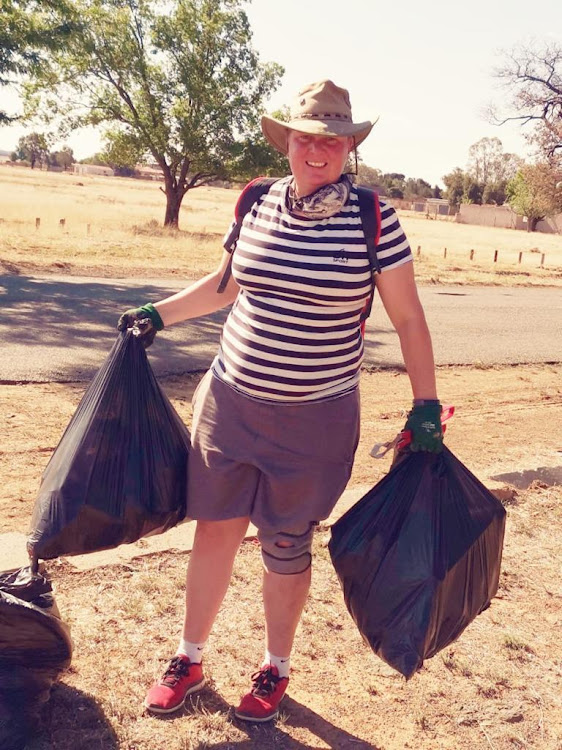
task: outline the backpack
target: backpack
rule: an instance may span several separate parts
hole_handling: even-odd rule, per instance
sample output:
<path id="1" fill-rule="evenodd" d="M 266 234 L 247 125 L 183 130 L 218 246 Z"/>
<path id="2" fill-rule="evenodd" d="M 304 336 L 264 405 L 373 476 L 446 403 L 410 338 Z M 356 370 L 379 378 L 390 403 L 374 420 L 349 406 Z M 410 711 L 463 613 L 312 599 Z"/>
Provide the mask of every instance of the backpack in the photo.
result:
<path id="1" fill-rule="evenodd" d="M 358 197 L 361 221 L 367 247 L 369 262 L 372 270 L 371 281 L 372 288 L 370 296 L 366 303 L 361 316 L 361 331 L 364 336 L 365 321 L 371 313 L 375 289 L 374 273 L 381 273 L 380 263 L 376 253 L 376 247 L 379 241 L 381 228 L 380 207 L 377 193 L 370 189 L 362 186 L 356 186 Z M 229 261 L 218 286 L 217 293 L 223 293 L 230 278 L 233 255 L 245 216 L 262 195 L 266 194 L 278 178 L 258 177 L 247 184 L 242 191 L 235 206 L 235 224 L 224 242 L 226 248 L 234 245 Z"/>

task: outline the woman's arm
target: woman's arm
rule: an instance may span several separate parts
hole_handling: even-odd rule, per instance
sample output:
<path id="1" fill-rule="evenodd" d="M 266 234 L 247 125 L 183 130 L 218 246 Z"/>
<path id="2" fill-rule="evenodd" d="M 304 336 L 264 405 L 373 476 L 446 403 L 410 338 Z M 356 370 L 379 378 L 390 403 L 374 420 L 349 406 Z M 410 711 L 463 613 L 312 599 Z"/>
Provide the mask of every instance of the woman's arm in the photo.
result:
<path id="1" fill-rule="evenodd" d="M 414 399 L 437 399 L 434 359 L 431 338 L 421 303 L 419 299 L 415 281 L 412 262 L 407 262 L 398 267 L 376 275 L 375 280 L 377 289 L 390 320 L 398 334 L 404 361 L 412 387 Z"/>
<path id="2" fill-rule="evenodd" d="M 216 271 L 207 275 L 185 289 L 159 302 L 154 305 L 162 319 L 165 327 L 181 321 L 206 315 L 224 307 L 233 302 L 237 296 L 239 288 L 231 275 L 223 294 L 217 293 L 217 288 L 230 259 L 230 254 L 224 251 L 220 264 Z"/>

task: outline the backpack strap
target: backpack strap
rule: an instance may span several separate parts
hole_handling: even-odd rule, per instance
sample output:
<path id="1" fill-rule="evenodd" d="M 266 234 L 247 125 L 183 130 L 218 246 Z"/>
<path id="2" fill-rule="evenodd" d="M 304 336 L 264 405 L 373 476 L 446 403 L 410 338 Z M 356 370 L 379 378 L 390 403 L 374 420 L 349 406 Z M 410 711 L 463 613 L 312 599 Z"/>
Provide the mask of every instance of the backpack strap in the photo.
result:
<path id="1" fill-rule="evenodd" d="M 233 256 L 240 233 L 244 217 L 251 209 L 261 196 L 268 192 L 272 184 L 278 180 L 278 178 L 257 177 L 246 185 L 240 194 L 235 207 L 235 222 L 230 232 L 226 238 L 224 244 L 225 249 L 229 251 L 230 257 L 218 286 L 217 293 L 223 293 L 230 279 L 232 268 L 232 262 Z"/>
<path id="2" fill-rule="evenodd" d="M 362 186 L 356 186 L 359 204 L 360 215 L 368 253 L 369 261 L 371 268 L 371 283 L 372 287 L 370 296 L 361 315 L 362 329 L 364 332 L 364 323 L 371 313 L 375 291 L 375 279 L 374 274 L 382 272 L 376 250 L 380 238 L 381 230 L 381 218 L 380 205 L 377 193 L 370 189 Z"/>

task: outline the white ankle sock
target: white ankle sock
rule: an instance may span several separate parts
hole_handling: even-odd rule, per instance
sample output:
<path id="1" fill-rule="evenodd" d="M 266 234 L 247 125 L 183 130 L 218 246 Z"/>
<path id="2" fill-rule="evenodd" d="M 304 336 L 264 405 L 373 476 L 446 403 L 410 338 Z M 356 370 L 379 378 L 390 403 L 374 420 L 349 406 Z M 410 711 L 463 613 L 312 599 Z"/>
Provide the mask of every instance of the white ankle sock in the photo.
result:
<path id="1" fill-rule="evenodd" d="M 202 662 L 203 650 L 206 644 L 206 641 L 202 643 L 193 643 L 187 640 L 181 639 L 177 650 L 176 655 L 182 654 L 187 656 L 191 663 L 198 663 Z"/>
<path id="2" fill-rule="evenodd" d="M 272 654 L 266 649 L 264 658 L 264 662 L 263 666 L 272 665 L 277 667 L 280 677 L 289 677 L 290 667 L 290 656 L 284 657 L 279 657 Z"/>

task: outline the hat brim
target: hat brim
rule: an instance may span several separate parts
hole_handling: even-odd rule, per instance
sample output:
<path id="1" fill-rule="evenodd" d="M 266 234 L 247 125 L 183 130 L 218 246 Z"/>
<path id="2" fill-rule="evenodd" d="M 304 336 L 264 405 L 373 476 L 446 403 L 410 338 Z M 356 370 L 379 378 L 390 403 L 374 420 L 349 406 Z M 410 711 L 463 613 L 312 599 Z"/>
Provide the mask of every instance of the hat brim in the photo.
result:
<path id="1" fill-rule="evenodd" d="M 283 122 L 264 114 L 261 119 L 261 126 L 264 137 L 275 149 L 287 156 L 288 135 L 291 130 L 315 135 L 340 137 L 347 136 L 354 137 L 356 147 L 365 140 L 378 120 L 378 116 L 374 121 L 367 121 L 360 123 L 355 123 L 344 121 L 324 121 L 316 119 L 302 119 L 289 122 Z"/>

